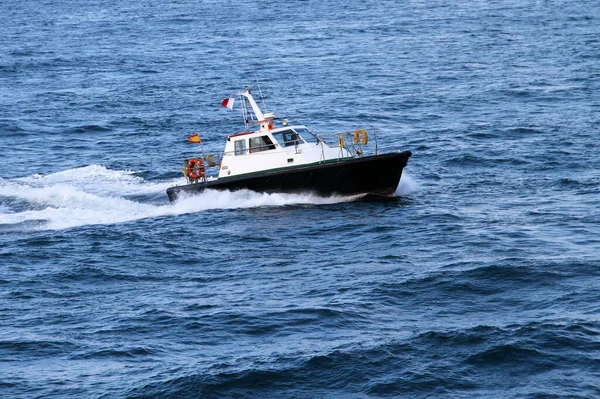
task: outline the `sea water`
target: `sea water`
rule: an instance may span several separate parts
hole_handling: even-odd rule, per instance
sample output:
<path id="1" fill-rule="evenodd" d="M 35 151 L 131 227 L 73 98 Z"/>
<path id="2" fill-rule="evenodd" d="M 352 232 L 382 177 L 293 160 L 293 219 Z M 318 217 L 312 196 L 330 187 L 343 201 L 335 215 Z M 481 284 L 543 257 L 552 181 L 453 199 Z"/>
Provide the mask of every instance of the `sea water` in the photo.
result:
<path id="1" fill-rule="evenodd" d="M 161 1 L 127 2 L 28 0 L 0 2 L 0 398 L 111 398 L 524 397 L 600 397 L 600 150 L 600 4 L 595 2 L 524 0 L 490 1 L 309 1 L 285 2 Z M 413 151 L 393 200 L 360 203 L 344 198 L 240 192 L 207 192 L 169 204 L 165 190 L 182 182 L 182 158 L 201 155 L 200 146 L 187 142 L 187 136 L 199 132 L 206 153 L 222 152 L 227 135 L 243 131 L 242 113 L 219 104 L 248 84 L 262 107 L 293 124 L 305 124 L 321 135 L 366 128 L 371 134 L 367 152 L 373 154 L 376 134 L 379 152 Z"/>

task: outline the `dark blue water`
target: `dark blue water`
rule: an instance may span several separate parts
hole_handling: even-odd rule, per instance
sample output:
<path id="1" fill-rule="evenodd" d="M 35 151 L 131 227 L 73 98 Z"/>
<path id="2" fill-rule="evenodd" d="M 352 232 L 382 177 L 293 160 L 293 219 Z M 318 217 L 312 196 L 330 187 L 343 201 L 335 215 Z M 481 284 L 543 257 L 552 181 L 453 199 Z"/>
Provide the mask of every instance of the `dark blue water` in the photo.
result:
<path id="1" fill-rule="evenodd" d="M 600 397 L 600 3 L 573 1 L 300 1 L 294 2 L 164 1 L 122 2 L 45 0 L 0 2 L 0 398 L 134 398 L 501 397 L 530 398 Z M 170 205 L 164 189 L 181 182 L 180 159 L 199 152 L 186 138 L 199 131 L 208 152 L 222 151 L 226 135 L 243 130 L 240 114 L 221 107 L 220 101 L 249 85 L 256 90 L 255 68 L 268 110 L 323 134 L 375 127 L 381 152 L 409 149 L 413 152 L 394 201 L 360 203 L 302 195 L 266 195 L 247 192 L 208 193 Z"/>

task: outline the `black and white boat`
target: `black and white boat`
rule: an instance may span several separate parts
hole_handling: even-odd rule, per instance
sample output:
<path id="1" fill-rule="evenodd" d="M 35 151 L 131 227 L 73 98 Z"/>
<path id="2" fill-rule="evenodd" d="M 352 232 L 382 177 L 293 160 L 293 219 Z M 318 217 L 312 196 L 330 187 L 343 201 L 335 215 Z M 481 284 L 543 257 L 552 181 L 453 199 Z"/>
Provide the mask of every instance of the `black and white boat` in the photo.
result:
<path id="1" fill-rule="evenodd" d="M 317 135 L 303 125 L 289 126 L 285 119 L 280 126 L 276 126 L 274 114 L 261 111 L 248 88 L 242 92 L 238 93 L 244 115 L 245 131 L 229 136 L 219 162 L 215 162 L 214 157 L 207 156 L 186 160 L 183 169 L 188 184 L 167 188 L 168 200 L 173 201 L 185 194 L 190 195 L 209 189 L 220 190 L 237 190 L 246 189 L 258 192 L 275 193 L 310 193 L 322 196 L 391 197 L 396 190 L 411 152 L 405 151 L 383 154 L 364 156 L 363 147 L 369 142 L 366 130 L 358 129 L 352 133 L 338 133 L 333 136 L 336 146 L 330 146 L 325 142 L 326 137 Z M 219 170 L 217 179 L 207 176 L 205 167 L 217 166 Z M 224 100 L 223 105 L 231 108 L 234 98 Z M 250 131 L 252 125 L 258 126 L 258 130 Z"/>

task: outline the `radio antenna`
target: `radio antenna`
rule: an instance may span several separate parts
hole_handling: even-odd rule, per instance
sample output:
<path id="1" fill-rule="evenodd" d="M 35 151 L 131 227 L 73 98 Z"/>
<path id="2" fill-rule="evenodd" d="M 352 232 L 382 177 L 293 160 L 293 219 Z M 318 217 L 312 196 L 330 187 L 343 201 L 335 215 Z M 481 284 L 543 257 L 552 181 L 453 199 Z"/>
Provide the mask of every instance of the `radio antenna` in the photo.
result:
<path id="1" fill-rule="evenodd" d="M 252 65 L 253 69 L 254 75 L 261 98 L 263 104 L 264 112 L 266 113 L 267 111 L 265 102 L 262 93 L 259 82 L 257 78 L 256 69 L 255 71 L 254 65 Z"/>

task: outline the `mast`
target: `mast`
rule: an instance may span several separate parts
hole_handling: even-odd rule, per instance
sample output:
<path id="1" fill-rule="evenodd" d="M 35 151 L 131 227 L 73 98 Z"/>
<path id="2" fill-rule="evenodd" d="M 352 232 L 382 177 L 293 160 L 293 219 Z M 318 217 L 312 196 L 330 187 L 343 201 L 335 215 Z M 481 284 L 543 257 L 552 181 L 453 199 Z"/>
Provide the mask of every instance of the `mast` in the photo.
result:
<path id="1" fill-rule="evenodd" d="M 251 94 L 250 89 L 246 86 L 244 91 L 238 93 L 242 100 L 245 124 L 248 129 L 248 123 L 259 124 L 261 130 L 269 130 L 273 129 L 274 125 L 273 119 L 275 118 L 275 114 L 273 113 L 262 112 Z M 247 117 L 249 113 L 248 104 L 249 104 L 253 114 L 256 118 L 256 121 L 249 122 Z"/>

